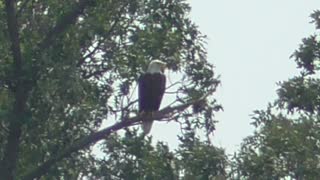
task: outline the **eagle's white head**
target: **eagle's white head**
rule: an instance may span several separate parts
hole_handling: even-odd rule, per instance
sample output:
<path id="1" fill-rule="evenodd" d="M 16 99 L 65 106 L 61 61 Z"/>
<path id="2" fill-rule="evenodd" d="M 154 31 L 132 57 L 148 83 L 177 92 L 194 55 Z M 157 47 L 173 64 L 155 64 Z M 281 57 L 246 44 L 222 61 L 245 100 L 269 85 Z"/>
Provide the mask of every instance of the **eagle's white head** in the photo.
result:
<path id="1" fill-rule="evenodd" d="M 155 73 L 164 73 L 164 71 L 166 67 L 166 63 L 159 60 L 152 60 L 149 65 L 147 71 L 147 72 L 152 74 Z"/>

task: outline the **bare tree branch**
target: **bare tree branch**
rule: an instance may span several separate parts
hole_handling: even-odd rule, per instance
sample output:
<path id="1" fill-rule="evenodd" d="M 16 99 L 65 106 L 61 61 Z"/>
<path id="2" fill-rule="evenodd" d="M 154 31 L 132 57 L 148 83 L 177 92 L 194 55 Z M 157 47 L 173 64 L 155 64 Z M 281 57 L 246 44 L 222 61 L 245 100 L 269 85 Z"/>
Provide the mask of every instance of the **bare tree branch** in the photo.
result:
<path id="1" fill-rule="evenodd" d="M 172 107 L 168 106 L 159 111 L 154 113 L 152 117 L 147 117 L 141 114 L 130 118 L 124 119 L 120 122 L 116 123 L 113 125 L 101 130 L 91 134 L 78 140 L 69 146 L 65 149 L 60 151 L 60 153 L 45 162 L 39 166 L 35 169 L 24 175 L 21 179 L 24 180 L 31 180 L 39 178 L 45 174 L 50 168 L 58 162 L 74 153 L 87 147 L 99 141 L 108 137 L 112 133 L 124 128 L 139 124 L 140 121 L 145 120 L 156 120 L 161 121 L 165 118 L 167 122 L 167 118 L 184 110 L 194 104 L 204 100 L 213 92 L 209 92 L 209 93 L 198 99 L 187 102 L 183 104 Z"/>
<path id="2" fill-rule="evenodd" d="M 77 64 L 77 67 L 81 66 L 85 61 L 86 59 L 90 58 L 98 51 L 100 47 L 103 42 L 103 40 L 98 40 L 97 44 L 92 51 L 87 50 L 89 51 L 89 53 L 85 55 L 85 56 L 81 58 Z"/>
<path id="3" fill-rule="evenodd" d="M 166 86 L 166 90 L 169 89 L 178 84 L 181 84 L 181 80 L 180 80 L 176 82 L 171 84 L 167 87 Z M 169 76 L 168 75 L 168 77 L 169 77 Z"/>

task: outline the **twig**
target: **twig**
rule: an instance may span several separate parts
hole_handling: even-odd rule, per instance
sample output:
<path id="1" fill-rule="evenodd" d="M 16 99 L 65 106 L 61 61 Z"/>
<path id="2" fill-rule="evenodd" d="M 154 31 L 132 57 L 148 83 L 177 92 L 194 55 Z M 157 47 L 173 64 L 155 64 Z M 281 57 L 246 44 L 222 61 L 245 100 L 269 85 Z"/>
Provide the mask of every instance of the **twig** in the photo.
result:
<path id="1" fill-rule="evenodd" d="M 102 45 L 103 40 L 98 40 L 96 47 L 93 47 L 95 48 L 91 51 L 87 50 L 89 51 L 89 53 L 85 55 L 85 56 L 81 58 L 77 64 L 77 67 L 81 66 L 85 61 L 86 59 L 92 57 L 92 55 L 94 55 L 97 51 L 98 50 L 99 50 L 101 43 Z M 90 45 L 89 49 L 91 47 Z"/>
<path id="2" fill-rule="evenodd" d="M 165 94 L 176 94 L 180 91 L 166 91 Z"/>
<path id="3" fill-rule="evenodd" d="M 168 89 L 180 83 L 181 83 L 181 81 L 177 81 L 177 82 L 171 84 L 167 87 L 165 88 Z"/>

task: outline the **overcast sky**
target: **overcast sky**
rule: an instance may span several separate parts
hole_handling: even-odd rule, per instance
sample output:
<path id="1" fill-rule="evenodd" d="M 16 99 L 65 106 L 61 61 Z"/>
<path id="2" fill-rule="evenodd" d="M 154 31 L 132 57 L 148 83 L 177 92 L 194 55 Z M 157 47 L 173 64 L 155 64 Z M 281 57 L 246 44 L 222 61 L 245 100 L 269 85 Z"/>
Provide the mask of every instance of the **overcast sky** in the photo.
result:
<path id="1" fill-rule="evenodd" d="M 276 97 L 277 82 L 286 80 L 298 73 L 294 60 L 289 58 L 301 42 L 302 38 L 309 36 L 315 32 L 313 24 L 310 24 L 311 19 L 309 16 L 315 9 L 320 8 L 320 0 L 204 0 L 189 0 L 192 8 L 191 14 L 191 18 L 199 27 L 201 32 L 208 36 L 208 58 L 216 67 L 216 72 L 221 75 L 221 84 L 216 95 L 217 100 L 223 105 L 224 111 L 216 114 L 219 123 L 217 123 L 215 135 L 213 141 L 215 144 L 226 149 L 229 154 L 238 149 L 243 138 L 253 133 L 253 127 L 249 124 L 253 120 L 249 117 L 255 109 L 265 109 L 268 103 L 273 101 Z M 176 124 L 170 123 L 170 125 L 154 125 L 153 135 L 157 138 L 169 142 L 170 145 L 175 144 L 176 139 L 172 135 L 178 129 Z"/>

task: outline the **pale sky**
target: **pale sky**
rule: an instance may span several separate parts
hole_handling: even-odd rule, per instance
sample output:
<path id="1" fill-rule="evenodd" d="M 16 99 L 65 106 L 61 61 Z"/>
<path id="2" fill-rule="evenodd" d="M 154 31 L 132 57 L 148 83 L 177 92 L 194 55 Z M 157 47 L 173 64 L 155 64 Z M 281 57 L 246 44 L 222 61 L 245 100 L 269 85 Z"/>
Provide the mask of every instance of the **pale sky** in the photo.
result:
<path id="1" fill-rule="evenodd" d="M 217 100 L 223 105 L 225 111 L 215 114 L 219 121 L 216 125 L 216 130 L 213 141 L 217 146 L 225 148 L 228 153 L 232 153 L 239 148 L 243 138 L 252 134 L 253 128 L 249 123 L 253 121 L 250 116 L 255 109 L 265 109 L 268 103 L 273 101 L 276 97 L 277 82 L 286 80 L 298 73 L 294 59 L 288 59 L 301 42 L 302 38 L 309 36 L 315 32 L 314 25 L 309 23 L 311 20 L 310 15 L 315 9 L 320 8 L 320 0 L 203 0 L 189 0 L 192 8 L 191 14 L 191 18 L 199 27 L 201 32 L 208 36 L 207 44 L 208 56 L 208 60 L 216 66 L 216 73 L 221 75 L 221 80 L 222 84 L 218 89 L 216 96 Z M 170 123 L 166 125 L 157 122 L 153 127 L 152 134 L 155 138 L 168 142 L 171 147 L 176 147 L 177 141 L 176 134 L 178 127 L 176 123 Z"/>

